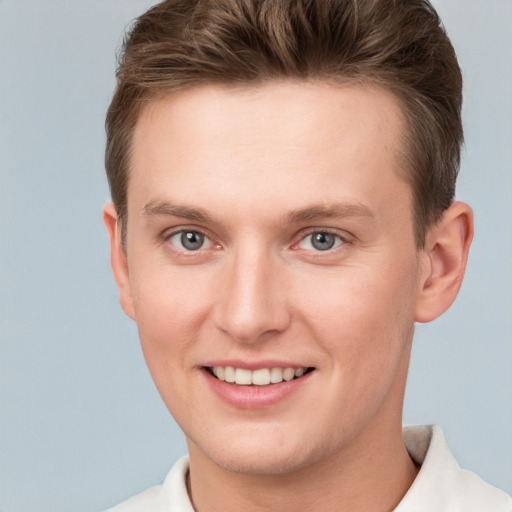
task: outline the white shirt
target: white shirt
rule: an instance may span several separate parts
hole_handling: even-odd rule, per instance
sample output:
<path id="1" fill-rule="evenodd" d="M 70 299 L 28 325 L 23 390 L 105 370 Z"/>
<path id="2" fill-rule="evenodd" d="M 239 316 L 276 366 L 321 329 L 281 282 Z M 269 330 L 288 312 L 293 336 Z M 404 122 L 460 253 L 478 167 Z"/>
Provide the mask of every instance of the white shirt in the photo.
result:
<path id="1" fill-rule="evenodd" d="M 413 484 L 394 512 L 512 512 L 512 498 L 504 492 L 486 483 L 472 472 L 461 469 L 446 445 L 441 428 L 434 426 L 404 427 L 403 434 L 409 454 L 421 468 Z M 188 469 L 188 457 L 183 457 L 174 465 L 161 486 L 155 486 L 108 510 L 107 512 L 194 512 L 186 490 L 186 476 Z"/>

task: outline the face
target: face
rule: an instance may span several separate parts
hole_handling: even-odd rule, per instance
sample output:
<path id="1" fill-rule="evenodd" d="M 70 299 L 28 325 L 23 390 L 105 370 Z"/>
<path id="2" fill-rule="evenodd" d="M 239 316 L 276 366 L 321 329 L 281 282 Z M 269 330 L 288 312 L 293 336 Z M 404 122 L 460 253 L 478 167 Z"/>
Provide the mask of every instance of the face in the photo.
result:
<path id="1" fill-rule="evenodd" d="M 163 400 L 187 436 L 192 457 L 203 457 L 226 469 L 256 474 L 293 471 L 329 457 L 340 457 L 387 434 L 390 428 L 400 429 L 403 394 L 422 268 L 413 233 L 411 189 L 400 176 L 401 115 L 397 101 L 390 93 L 372 86 L 332 86 L 321 83 L 276 83 L 238 90 L 205 85 L 155 101 L 143 111 L 134 135 L 128 194 L 127 250 L 121 298 L 125 311 L 136 320 L 146 361 Z"/>

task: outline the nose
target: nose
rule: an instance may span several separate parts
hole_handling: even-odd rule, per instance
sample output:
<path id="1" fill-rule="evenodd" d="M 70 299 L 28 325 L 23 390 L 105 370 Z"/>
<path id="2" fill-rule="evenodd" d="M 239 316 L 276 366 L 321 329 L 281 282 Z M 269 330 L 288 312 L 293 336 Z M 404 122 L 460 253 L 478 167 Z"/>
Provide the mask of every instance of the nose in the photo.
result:
<path id="1" fill-rule="evenodd" d="M 291 320 L 291 312 L 289 306 L 282 264 L 265 251 L 247 248 L 236 252 L 223 266 L 221 289 L 214 310 L 214 320 L 216 327 L 236 341 L 243 343 L 257 342 L 283 332 L 288 328 Z"/>

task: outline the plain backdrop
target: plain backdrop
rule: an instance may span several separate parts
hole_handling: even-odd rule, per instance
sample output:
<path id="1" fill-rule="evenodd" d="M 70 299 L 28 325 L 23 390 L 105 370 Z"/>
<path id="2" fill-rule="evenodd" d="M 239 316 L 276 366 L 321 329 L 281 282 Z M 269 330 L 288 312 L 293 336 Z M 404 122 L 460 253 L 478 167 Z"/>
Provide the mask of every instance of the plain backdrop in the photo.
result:
<path id="1" fill-rule="evenodd" d="M 5 512 L 77 512 L 101 510 L 163 479 L 173 462 L 186 451 L 183 436 L 162 404 L 145 367 L 134 324 L 122 314 L 110 269 L 107 239 L 101 220 L 101 207 L 110 198 L 103 170 L 104 116 L 114 86 L 115 56 L 125 26 L 152 3 L 144 0 L 0 0 L 0 511 Z M 464 119 L 467 139 L 457 196 L 473 205 L 476 216 L 476 234 L 463 291 L 451 310 L 434 324 L 418 326 L 405 405 L 405 423 L 440 423 L 458 460 L 490 482 L 512 493 L 512 36 L 512 2 L 508 0 L 436 0 L 436 4 L 459 55 L 465 78 Z"/>

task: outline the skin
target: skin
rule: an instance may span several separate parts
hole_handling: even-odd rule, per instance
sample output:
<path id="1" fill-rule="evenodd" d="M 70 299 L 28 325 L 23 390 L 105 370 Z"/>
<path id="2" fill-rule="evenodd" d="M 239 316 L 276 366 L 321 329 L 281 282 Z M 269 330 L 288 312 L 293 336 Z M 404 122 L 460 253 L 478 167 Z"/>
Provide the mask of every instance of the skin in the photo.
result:
<path id="1" fill-rule="evenodd" d="M 107 204 L 103 215 L 111 239 L 112 263 L 124 311 L 137 322 L 145 359 L 161 396 L 187 437 L 190 455 L 190 492 L 196 511 L 264 510 L 385 511 L 395 508 L 418 473 L 406 451 L 401 434 L 402 405 L 415 321 L 431 321 L 449 307 L 460 287 L 472 234 L 472 214 L 467 204 L 453 203 L 439 224 L 429 230 L 424 250 L 416 248 L 412 218 L 412 193 L 400 174 L 403 123 L 399 104 L 391 93 L 374 86 L 334 86 L 319 82 L 272 82 L 259 87 L 230 88 L 203 86 L 173 94 L 152 103 L 143 111 L 135 130 L 128 193 L 127 249 L 123 251 L 115 208 Z M 315 368 L 295 391 L 270 406 L 254 409 L 227 404 L 210 387 L 204 364 L 231 359 L 258 366 L 269 360 Z M 183 230 L 204 233 L 206 242 L 200 250 L 189 251 L 179 242 Z M 311 233 L 330 232 L 335 238 L 334 248 L 321 252 L 312 245 Z"/>

